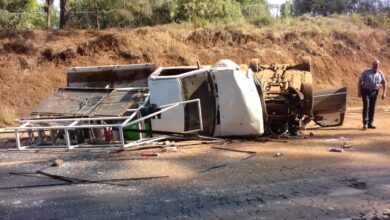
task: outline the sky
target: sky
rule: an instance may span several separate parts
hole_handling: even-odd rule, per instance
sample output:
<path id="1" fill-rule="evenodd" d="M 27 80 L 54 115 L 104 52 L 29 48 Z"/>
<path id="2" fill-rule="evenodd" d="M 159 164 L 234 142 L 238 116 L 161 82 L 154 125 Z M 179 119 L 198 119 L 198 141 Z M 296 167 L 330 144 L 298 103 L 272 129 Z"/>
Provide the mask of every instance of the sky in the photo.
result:
<path id="1" fill-rule="evenodd" d="M 275 8 L 271 8 L 269 9 L 271 14 L 272 15 L 277 17 L 278 16 L 280 16 L 280 10 Z M 286 2 L 286 0 L 267 0 L 269 4 L 275 4 L 280 5 Z"/>

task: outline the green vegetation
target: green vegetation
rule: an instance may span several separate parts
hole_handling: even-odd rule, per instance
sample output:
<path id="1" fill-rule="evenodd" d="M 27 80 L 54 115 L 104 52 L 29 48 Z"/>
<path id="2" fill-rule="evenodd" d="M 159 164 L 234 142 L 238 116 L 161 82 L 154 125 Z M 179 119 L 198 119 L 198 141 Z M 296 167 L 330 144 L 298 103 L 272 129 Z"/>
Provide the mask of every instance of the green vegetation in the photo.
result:
<path id="1" fill-rule="evenodd" d="M 328 1 L 320 0 L 294 0 L 292 6 L 292 10 L 294 15 L 299 16 L 297 15 L 309 14 L 315 16 L 320 15 L 325 16 L 329 16 L 333 14 L 340 14 L 363 13 L 373 13 L 378 12 L 389 9 L 389 1 L 377 0 L 326 0 Z"/>
<path id="2" fill-rule="evenodd" d="M 181 0 L 183 1 L 178 1 L 176 10 L 175 11 L 175 20 L 179 22 L 187 21 L 196 23 L 200 21 L 204 23 L 210 22 L 217 23 L 227 23 L 238 22 L 242 17 L 240 8 L 240 4 L 234 0 L 207 0 L 209 1 L 201 0 Z"/>
<path id="3" fill-rule="evenodd" d="M 246 21 L 258 27 L 267 26 L 273 23 L 274 19 L 269 13 L 266 1 L 245 0 L 243 0 L 241 4 L 241 11 Z"/>
<path id="4" fill-rule="evenodd" d="M 13 27 L 40 27 L 45 24 L 44 16 L 46 15 L 42 14 L 36 13 L 38 8 L 43 7 L 43 5 L 41 5 L 35 0 L 0 0 L 0 27 L 12 28 Z"/>
<path id="5" fill-rule="evenodd" d="M 282 3 L 281 10 L 281 16 L 282 18 L 291 17 L 292 15 L 292 4 L 290 0 L 287 0 L 283 5 Z"/>
<path id="6" fill-rule="evenodd" d="M 266 0 L 134 0 L 130 1 L 116 0 L 54 0 L 62 2 L 60 8 L 51 10 L 53 0 L 39 1 L 41 0 L 0 0 L 0 27 L 5 28 L 82 28 L 138 27 L 172 23 L 191 23 L 197 26 L 205 26 L 209 24 L 249 23 L 259 27 L 278 25 L 287 21 L 280 21 L 305 15 L 313 17 L 325 16 L 335 18 L 340 15 L 347 15 L 355 22 L 374 27 L 386 26 L 389 22 L 389 17 L 386 13 L 376 14 L 389 10 L 389 1 L 375 0 L 331 0 L 327 1 L 317 0 L 289 0 L 284 4 L 280 6 L 280 17 L 276 18 L 270 14 L 268 5 Z M 59 23 L 61 16 L 61 26 Z M 356 13 L 360 14 L 357 18 Z M 47 16 L 50 11 L 51 15 Z M 47 2 L 45 4 L 39 2 Z"/>

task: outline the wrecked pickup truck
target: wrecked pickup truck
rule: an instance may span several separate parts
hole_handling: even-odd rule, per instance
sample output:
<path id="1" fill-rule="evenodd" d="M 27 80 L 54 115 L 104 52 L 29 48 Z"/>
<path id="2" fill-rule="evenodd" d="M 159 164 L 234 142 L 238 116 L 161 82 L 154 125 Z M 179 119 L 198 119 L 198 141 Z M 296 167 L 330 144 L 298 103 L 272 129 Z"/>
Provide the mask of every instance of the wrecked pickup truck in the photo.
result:
<path id="1" fill-rule="evenodd" d="M 251 61 L 250 68 L 242 67 L 230 60 L 222 60 L 210 67 L 161 67 L 156 69 L 154 64 L 144 64 L 69 68 L 67 72 L 67 87 L 58 89 L 34 107 L 27 118 L 18 120 L 22 126 L 9 129 L 15 132 L 17 149 L 24 149 L 29 146 L 65 147 L 71 149 L 77 147 L 130 147 L 170 138 L 184 137 L 189 138 L 194 137 L 252 136 L 256 137 L 266 134 L 282 134 L 288 132 L 294 134 L 312 120 L 321 126 L 335 126 L 342 125 L 346 106 L 346 88 L 342 88 L 316 92 L 312 91 L 312 76 L 307 64 L 293 65 L 261 65 L 255 60 Z M 29 138 L 23 142 L 20 138 L 20 132 L 27 132 Z"/>

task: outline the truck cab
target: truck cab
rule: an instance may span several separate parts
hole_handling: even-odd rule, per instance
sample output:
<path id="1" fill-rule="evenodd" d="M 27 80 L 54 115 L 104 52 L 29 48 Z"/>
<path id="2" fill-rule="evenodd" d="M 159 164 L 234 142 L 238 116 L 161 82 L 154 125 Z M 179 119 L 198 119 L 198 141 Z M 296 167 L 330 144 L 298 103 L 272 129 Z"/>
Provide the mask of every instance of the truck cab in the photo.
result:
<path id="1" fill-rule="evenodd" d="M 162 114 L 161 118 L 152 120 L 152 124 L 153 130 L 161 131 L 180 132 L 187 132 L 199 128 L 201 122 L 203 126 L 202 135 L 213 136 L 259 136 L 264 134 L 263 109 L 260 97 L 253 79 L 253 72 L 249 69 L 243 69 L 231 60 L 222 60 L 210 67 L 179 67 L 159 68 L 148 78 L 148 85 L 150 92 L 150 102 L 158 106 L 198 99 L 200 100 L 200 110 L 195 102 L 179 106 L 171 111 Z M 199 112 L 201 112 L 201 118 L 199 118 Z"/>

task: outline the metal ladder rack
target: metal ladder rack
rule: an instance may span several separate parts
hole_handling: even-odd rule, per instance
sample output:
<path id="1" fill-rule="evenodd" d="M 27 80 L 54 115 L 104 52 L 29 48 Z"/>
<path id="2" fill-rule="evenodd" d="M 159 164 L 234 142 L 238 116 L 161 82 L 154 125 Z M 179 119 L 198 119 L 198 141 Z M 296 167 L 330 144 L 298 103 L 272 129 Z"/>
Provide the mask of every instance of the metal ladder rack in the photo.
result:
<path id="1" fill-rule="evenodd" d="M 197 103 L 200 126 L 198 129 L 183 132 L 186 133 L 196 133 L 203 130 L 202 114 L 200 100 L 198 99 L 168 104 L 169 105 L 159 106 L 160 110 L 149 114 L 145 116 L 141 116 L 141 109 L 147 105 L 149 101 L 149 94 L 144 94 L 145 98 L 139 104 L 137 109 L 128 109 L 127 112 L 131 113 L 129 116 L 113 117 L 70 118 L 31 119 L 22 119 L 16 120 L 23 125 L 12 128 L 7 128 L 8 131 L 12 131 L 15 133 L 16 147 L 19 150 L 25 150 L 33 147 L 69 149 L 92 147 L 90 148 L 102 147 L 100 148 L 114 147 L 123 149 L 163 140 L 171 136 L 169 135 L 154 135 L 151 137 L 147 137 L 143 134 L 139 132 L 139 139 L 131 141 L 125 140 L 124 129 L 127 127 L 134 125 L 138 125 L 139 130 L 145 129 L 145 120 L 151 119 L 156 116 L 164 113 L 185 104 L 193 103 Z M 92 131 L 98 129 L 110 129 L 118 131 L 118 140 L 108 143 L 98 144 L 72 143 L 71 135 L 77 130 L 86 129 Z M 28 146 L 30 145 L 23 145 L 21 138 L 21 133 L 26 132 L 34 134 L 34 131 L 41 134 L 41 139 L 47 136 L 43 133 L 46 131 L 54 132 L 52 131 L 61 131 L 62 136 L 65 143 L 62 145 L 57 145 L 52 136 L 51 145 L 41 146 L 39 144 Z M 45 141 L 43 140 L 41 144 Z"/>

